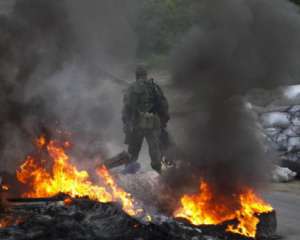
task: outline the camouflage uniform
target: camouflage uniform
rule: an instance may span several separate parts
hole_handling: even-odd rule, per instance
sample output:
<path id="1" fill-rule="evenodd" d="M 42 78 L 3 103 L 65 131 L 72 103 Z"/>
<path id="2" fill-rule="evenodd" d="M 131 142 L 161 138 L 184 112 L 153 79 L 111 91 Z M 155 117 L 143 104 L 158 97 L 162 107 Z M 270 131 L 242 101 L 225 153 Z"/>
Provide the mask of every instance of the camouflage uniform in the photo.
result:
<path id="1" fill-rule="evenodd" d="M 124 96 L 124 106 L 122 116 L 126 138 L 125 144 L 128 144 L 128 152 L 131 157 L 131 162 L 137 162 L 139 154 L 144 138 L 145 138 L 148 144 L 152 168 L 159 172 L 160 172 L 161 168 L 162 153 L 161 152 L 161 133 L 163 128 L 165 128 L 169 119 L 168 108 L 168 103 L 160 87 L 151 80 L 147 79 L 147 72 L 142 68 L 138 68 L 136 73 L 137 75 L 137 81 L 132 84 L 127 90 Z"/>

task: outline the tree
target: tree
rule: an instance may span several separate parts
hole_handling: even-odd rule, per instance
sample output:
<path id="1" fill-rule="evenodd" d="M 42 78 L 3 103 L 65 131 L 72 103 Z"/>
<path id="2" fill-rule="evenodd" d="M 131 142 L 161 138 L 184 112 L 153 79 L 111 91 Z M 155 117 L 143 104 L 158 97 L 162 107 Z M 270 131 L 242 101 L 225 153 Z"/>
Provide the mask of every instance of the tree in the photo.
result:
<path id="1" fill-rule="evenodd" d="M 153 55 L 162 55 L 167 53 L 173 46 L 177 39 L 193 25 L 197 20 L 199 4 L 200 0 L 144 0 L 142 3 L 142 10 L 135 27 L 139 40 L 138 55 L 143 58 Z"/>
<path id="2" fill-rule="evenodd" d="M 300 0 L 289 0 L 292 2 L 298 5 L 300 5 Z"/>

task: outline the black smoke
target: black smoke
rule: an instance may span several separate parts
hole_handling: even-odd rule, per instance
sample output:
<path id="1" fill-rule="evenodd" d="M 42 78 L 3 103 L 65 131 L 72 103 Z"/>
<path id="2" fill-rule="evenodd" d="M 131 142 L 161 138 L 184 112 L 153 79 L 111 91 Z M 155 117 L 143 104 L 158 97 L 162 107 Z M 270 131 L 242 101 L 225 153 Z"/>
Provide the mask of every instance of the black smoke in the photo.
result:
<path id="1" fill-rule="evenodd" d="M 115 136 L 119 137 L 119 143 L 124 139 L 120 132 L 116 133 L 110 129 L 121 129 L 120 107 L 122 102 L 122 91 L 126 86 L 127 82 L 120 79 L 127 79 L 135 61 L 136 42 L 134 33 L 131 29 L 130 22 L 134 17 L 135 10 L 131 7 L 136 1 L 125 2 L 117 0 L 90 0 L 84 1 L 74 0 L 16 0 L 11 13 L 0 16 L 0 102 L 1 106 L 0 115 L 0 169 L 13 171 L 27 153 L 31 151 L 32 140 L 40 134 L 45 133 L 52 138 L 57 134 L 57 130 L 63 130 L 72 133 L 71 139 L 77 147 L 73 149 L 75 158 L 84 160 L 94 158 L 107 153 L 109 144 Z"/>
<path id="2" fill-rule="evenodd" d="M 48 77 L 56 70 L 62 67 L 64 61 L 70 57 L 73 47 L 71 39 L 73 35 L 66 17 L 66 13 L 64 9 L 61 1 L 45 1 L 33 0 L 29 1 L 21 0 L 16 2 L 11 14 L 0 16 L 0 92 L 1 98 L 0 129 L 1 135 L 0 140 L 1 162 L 10 166 L 17 158 L 21 157 L 27 147 L 27 152 L 32 138 L 39 133 L 46 123 L 46 120 L 54 123 L 56 118 L 54 113 L 46 112 L 44 106 L 45 105 L 43 96 L 30 98 L 28 99 L 26 95 L 26 91 L 34 91 L 34 89 L 28 89 L 28 85 L 31 81 L 35 82 L 35 88 L 41 86 Z"/>
<path id="3" fill-rule="evenodd" d="M 193 109 L 194 114 L 187 119 L 183 125 L 187 140 L 182 147 L 186 155 L 182 163 L 182 168 L 169 172 L 165 178 L 175 192 L 180 195 L 188 189 L 198 192 L 200 176 L 211 183 L 218 196 L 224 196 L 229 198 L 246 186 L 256 188 L 263 182 L 270 169 L 269 163 L 272 157 L 266 152 L 253 115 L 247 107 L 242 96 L 253 88 L 274 88 L 281 85 L 296 84 L 299 78 L 300 57 L 300 19 L 299 10 L 296 6 L 285 0 L 211 0 L 203 2 L 203 12 L 199 13 L 201 24 L 192 29 L 174 51 L 172 61 L 172 78 L 175 85 L 184 95 L 188 96 L 187 106 Z"/>

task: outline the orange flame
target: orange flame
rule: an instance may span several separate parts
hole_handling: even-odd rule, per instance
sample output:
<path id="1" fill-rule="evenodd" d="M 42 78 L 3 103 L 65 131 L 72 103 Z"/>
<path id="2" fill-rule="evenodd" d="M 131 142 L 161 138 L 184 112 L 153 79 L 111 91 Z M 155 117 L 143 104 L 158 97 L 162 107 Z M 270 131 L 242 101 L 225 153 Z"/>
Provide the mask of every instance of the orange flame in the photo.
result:
<path id="1" fill-rule="evenodd" d="M 15 219 L 11 217 L 5 217 L 1 219 L 0 220 L 0 229 L 2 228 L 6 228 L 11 226 L 21 224 L 23 221 L 19 218 Z"/>
<path id="2" fill-rule="evenodd" d="M 45 147 L 52 163 L 51 171 L 48 171 L 44 165 L 48 162 L 42 159 L 39 161 L 32 156 L 28 156 L 26 160 L 17 171 L 17 179 L 21 182 L 30 186 L 31 190 L 23 195 L 23 197 L 51 197 L 61 193 L 67 194 L 71 197 L 89 197 L 90 199 L 105 203 L 114 201 L 118 201 L 122 202 L 123 210 L 130 215 L 136 215 L 142 211 L 136 208 L 136 203 L 129 193 L 118 187 L 113 178 L 104 166 L 98 170 L 98 174 L 104 182 L 103 186 L 96 185 L 91 182 L 88 172 L 84 171 L 79 171 L 74 165 L 70 163 L 70 157 L 65 153 L 65 148 L 69 147 L 71 143 L 67 142 L 61 144 L 56 141 L 50 141 L 47 143 L 43 136 L 37 141 L 37 145 L 40 149 Z"/>
<path id="3" fill-rule="evenodd" d="M 144 210 L 140 209 L 135 209 L 134 205 L 134 201 L 132 201 L 132 196 L 119 187 L 117 185 L 105 166 L 103 166 L 98 169 L 98 173 L 105 181 L 112 191 L 113 200 L 115 200 L 120 199 L 122 203 L 124 208 L 127 209 L 127 213 L 132 216 L 142 212 Z"/>
<path id="4" fill-rule="evenodd" d="M 0 228 L 5 228 L 9 226 L 10 225 L 10 221 L 6 219 L 0 219 Z"/>
<path id="5" fill-rule="evenodd" d="M 36 144 L 38 148 L 41 148 L 46 145 L 46 139 L 44 135 L 40 136 L 36 141 Z"/>
<path id="6" fill-rule="evenodd" d="M 10 188 L 6 185 L 2 185 L 1 187 L 3 191 L 8 191 L 9 189 Z"/>
<path id="7" fill-rule="evenodd" d="M 213 192 L 209 184 L 205 181 L 201 181 L 199 194 L 191 195 L 186 195 L 181 198 L 181 207 L 175 211 L 174 216 L 178 218 L 183 218 L 188 220 L 195 225 L 214 225 L 223 223 L 231 220 L 238 219 L 238 225 L 229 225 L 226 230 L 226 231 L 235 233 L 254 238 L 256 235 L 257 225 L 259 221 L 258 215 L 264 213 L 271 212 L 273 208 L 256 195 L 253 190 L 247 188 L 240 194 L 236 196 L 232 196 L 231 201 L 233 198 L 236 203 L 230 202 L 225 197 L 225 199 L 221 196 L 214 196 Z M 215 198 L 220 198 L 220 200 L 216 202 Z"/>
<path id="8" fill-rule="evenodd" d="M 67 198 L 64 200 L 64 204 L 67 205 L 72 205 L 73 201 L 71 198 Z"/>

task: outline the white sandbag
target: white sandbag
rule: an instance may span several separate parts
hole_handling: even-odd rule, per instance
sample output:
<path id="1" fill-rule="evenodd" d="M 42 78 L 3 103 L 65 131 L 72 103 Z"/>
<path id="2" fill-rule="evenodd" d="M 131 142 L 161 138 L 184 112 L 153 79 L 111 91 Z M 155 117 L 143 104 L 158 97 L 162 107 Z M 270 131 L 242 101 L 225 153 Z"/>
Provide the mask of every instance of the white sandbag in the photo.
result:
<path id="1" fill-rule="evenodd" d="M 297 173 L 294 172 L 287 168 L 280 167 L 276 165 L 272 173 L 272 181 L 275 182 L 288 182 L 294 180 L 295 176 L 296 178 Z"/>
<path id="2" fill-rule="evenodd" d="M 300 137 L 290 137 L 288 140 L 287 144 L 287 148 L 288 152 L 297 151 L 299 151 L 300 149 Z"/>
<path id="3" fill-rule="evenodd" d="M 277 128 L 275 127 L 284 128 L 288 128 L 290 125 L 291 124 L 289 118 L 290 118 L 288 113 L 282 112 L 271 112 L 269 113 L 265 113 L 261 115 L 262 125 L 266 128 Z"/>

